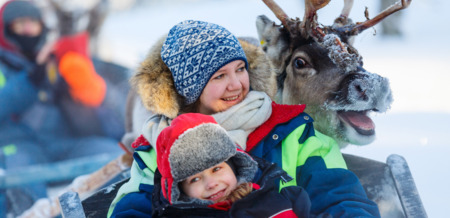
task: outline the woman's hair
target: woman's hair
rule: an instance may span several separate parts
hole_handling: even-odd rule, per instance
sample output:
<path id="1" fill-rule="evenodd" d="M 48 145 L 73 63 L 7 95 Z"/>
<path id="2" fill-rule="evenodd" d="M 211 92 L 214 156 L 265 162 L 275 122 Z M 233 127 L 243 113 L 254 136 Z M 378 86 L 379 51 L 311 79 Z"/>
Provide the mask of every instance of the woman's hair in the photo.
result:
<path id="1" fill-rule="evenodd" d="M 182 102 L 180 102 L 181 104 L 179 105 L 181 105 L 179 113 L 181 114 L 188 113 L 199 113 L 200 98 L 198 98 L 194 103 L 190 104 L 187 105 Z"/>

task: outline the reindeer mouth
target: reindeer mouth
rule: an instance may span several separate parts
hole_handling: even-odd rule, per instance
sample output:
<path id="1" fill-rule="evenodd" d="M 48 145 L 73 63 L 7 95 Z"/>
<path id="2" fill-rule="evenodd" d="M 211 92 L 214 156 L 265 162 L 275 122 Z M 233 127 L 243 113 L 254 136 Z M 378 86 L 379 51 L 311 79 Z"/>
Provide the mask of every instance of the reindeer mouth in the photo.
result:
<path id="1" fill-rule="evenodd" d="M 356 130 L 359 134 L 363 135 L 370 136 L 375 134 L 375 125 L 371 118 L 367 115 L 368 111 L 338 111 L 338 115 L 341 119 L 344 122 L 348 124 Z"/>

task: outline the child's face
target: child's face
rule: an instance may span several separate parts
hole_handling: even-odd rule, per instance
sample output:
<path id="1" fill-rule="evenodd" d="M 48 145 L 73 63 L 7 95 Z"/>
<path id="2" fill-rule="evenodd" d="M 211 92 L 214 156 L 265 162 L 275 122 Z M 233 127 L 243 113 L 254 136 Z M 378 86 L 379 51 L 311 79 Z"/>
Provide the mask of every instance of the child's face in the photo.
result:
<path id="1" fill-rule="evenodd" d="M 245 98 L 249 91 L 249 76 L 245 66 L 245 62 L 241 60 L 236 60 L 227 64 L 218 70 L 211 78 L 205 87 L 200 97 L 200 103 L 199 112 L 208 115 L 227 110 L 228 108 L 241 102 Z"/>
<path id="2" fill-rule="evenodd" d="M 225 196 L 228 196 L 237 186 L 237 180 L 235 175 L 233 171 L 227 163 L 223 162 L 203 171 L 188 178 L 182 182 L 182 189 L 184 193 L 191 197 L 200 199 L 205 200 L 210 200 L 215 202 Z"/>

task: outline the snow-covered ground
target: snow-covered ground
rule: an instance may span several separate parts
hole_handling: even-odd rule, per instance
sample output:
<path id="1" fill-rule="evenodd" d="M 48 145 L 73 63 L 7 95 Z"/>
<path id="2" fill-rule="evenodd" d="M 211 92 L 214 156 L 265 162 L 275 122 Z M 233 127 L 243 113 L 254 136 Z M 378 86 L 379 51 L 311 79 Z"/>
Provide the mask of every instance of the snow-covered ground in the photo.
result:
<path id="1" fill-rule="evenodd" d="M 374 29 L 367 30 L 356 39 L 355 46 L 363 56 L 366 69 L 389 78 L 394 96 L 394 102 L 390 111 L 374 117 L 377 127 L 377 140 L 372 144 L 360 147 L 349 145 L 343 152 L 355 154 L 384 162 L 389 154 L 399 154 L 406 158 L 408 162 L 426 210 L 429 217 L 446 217 L 448 213 L 448 197 L 450 193 L 447 183 L 450 179 L 450 130 L 450 104 L 448 96 L 450 92 L 450 41 L 447 37 L 450 33 L 450 14 L 447 10 L 450 6 L 450 1 L 443 0 L 413 1 L 410 7 L 403 12 L 402 24 L 403 38 L 385 38 L 380 35 L 374 35 Z M 103 58 L 134 68 L 145 56 L 147 51 L 159 37 L 165 33 L 175 24 L 186 19 L 199 19 L 219 24 L 227 28 L 238 36 L 256 36 L 255 18 L 259 15 L 264 14 L 273 20 L 277 20 L 261 0 L 152 0 L 128 10 L 116 11 L 110 14 L 104 25 L 101 36 Z M 356 1 L 350 16 L 354 21 L 364 21 L 364 7 L 368 6 L 371 18 L 377 13 L 379 1 Z M 343 1 L 332 1 L 328 7 L 319 11 L 319 22 L 329 25 L 339 13 L 342 7 Z M 293 0 L 278 0 L 280 6 L 292 17 L 303 17 L 303 1 Z"/>

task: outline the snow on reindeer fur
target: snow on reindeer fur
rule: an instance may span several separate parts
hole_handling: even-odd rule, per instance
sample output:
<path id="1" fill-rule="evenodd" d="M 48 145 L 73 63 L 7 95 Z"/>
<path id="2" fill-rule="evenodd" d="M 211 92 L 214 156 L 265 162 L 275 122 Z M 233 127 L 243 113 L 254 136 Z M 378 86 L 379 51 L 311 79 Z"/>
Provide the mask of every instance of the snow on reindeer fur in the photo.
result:
<path id="1" fill-rule="evenodd" d="M 350 72 L 355 71 L 360 64 L 361 58 L 358 54 L 352 54 L 348 52 L 347 51 L 347 46 L 343 43 L 344 48 L 337 44 L 337 40 L 339 40 L 340 41 L 338 36 L 334 34 L 326 34 L 322 42 L 319 43 L 325 48 L 328 49 L 329 53 L 328 55 L 333 62 L 335 64 L 339 67 L 345 70 L 346 73 Z"/>

